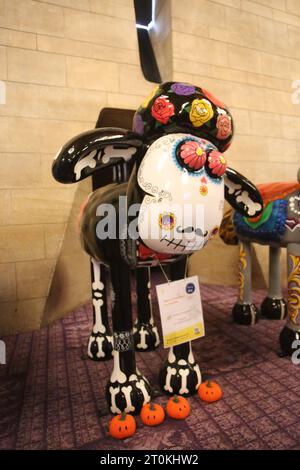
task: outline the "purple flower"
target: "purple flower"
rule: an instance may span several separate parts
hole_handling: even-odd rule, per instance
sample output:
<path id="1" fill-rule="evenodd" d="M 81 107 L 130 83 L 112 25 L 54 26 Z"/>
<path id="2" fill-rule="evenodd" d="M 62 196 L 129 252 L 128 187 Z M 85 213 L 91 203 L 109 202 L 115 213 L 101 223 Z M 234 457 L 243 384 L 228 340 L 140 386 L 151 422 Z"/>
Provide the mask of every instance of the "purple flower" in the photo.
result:
<path id="1" fill-rule="evenodd" d="M 138 133 L 139 134 L 143 134 L 144 130 L 144 123 L 140 114 L 139 113 L 135 113 L 133 120 L 133 131 Z"/>
<path id="2" fill-rule="evenodd" d="M 175 83 L 171 86 L 171 90 L 177 94 L 177 95 L 181 95 L 188 96 L 193 94 L 194 92 L 195 94 L 195 88 L 194 86 L 182 83 Z"/>

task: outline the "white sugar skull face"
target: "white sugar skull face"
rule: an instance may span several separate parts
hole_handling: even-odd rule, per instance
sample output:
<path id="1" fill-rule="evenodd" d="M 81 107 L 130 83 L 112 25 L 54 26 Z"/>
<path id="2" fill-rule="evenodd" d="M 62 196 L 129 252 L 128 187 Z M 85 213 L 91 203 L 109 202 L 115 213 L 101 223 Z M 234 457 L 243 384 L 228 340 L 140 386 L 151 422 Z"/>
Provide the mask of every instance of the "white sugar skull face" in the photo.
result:
<path id="1" fill-rule="evenodd" d="M 143 159 L 138 172 L 138 184 L 146 194 L 142 202 L 139 215 L 138 226 L 140 237 L 148 247 L 157 252 L 173 254 L 187 254 L 202 248 L 217 232 L 222 219 L 224 200 L 224 175 L 226 168 L 226 160 L 213 144 L 206 140 L 187 134 L 179 133 L 164 136 L 158 139 L 150 146 Z"/>

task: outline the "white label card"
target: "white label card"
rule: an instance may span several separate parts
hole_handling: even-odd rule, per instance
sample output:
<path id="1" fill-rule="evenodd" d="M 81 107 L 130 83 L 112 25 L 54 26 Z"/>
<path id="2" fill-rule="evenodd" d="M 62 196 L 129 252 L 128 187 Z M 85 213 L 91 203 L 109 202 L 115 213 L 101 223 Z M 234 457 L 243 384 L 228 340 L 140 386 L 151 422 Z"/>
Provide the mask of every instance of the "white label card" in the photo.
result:
<path id="1" fill-rule="evenodd" d="M 156 286 L 161 319 L 162 324 L 164 347 L 167 348 L 199 338 L 205 335 L 204 327 L 203 314 L 199 285 L 197 276 L 193 276 L 187 278 L 159 285 Z"/>

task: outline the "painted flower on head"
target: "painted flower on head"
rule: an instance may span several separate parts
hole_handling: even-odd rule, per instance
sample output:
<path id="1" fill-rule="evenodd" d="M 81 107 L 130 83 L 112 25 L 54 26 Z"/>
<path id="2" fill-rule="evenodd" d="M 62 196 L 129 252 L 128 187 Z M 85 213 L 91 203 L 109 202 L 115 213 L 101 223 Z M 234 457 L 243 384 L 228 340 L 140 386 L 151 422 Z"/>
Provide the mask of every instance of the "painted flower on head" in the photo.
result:
<path id="1" fill-rule="evenodd" d="M 178 95 L 188 96 L 193 94 L 194 92 L 195 94 L 195 86 L 183 83 L 175 83 L 171 86 L 171 90 Z"/>
<path id="2" fill-rule="evenodd" d="M 218 139 L 224 140 L 228 137 L 229 137 L 232 132 L 232 130 L 231 117 L 226 114 L 220 114 L 217 119 L 217 121 L 216 126 L 218 130 L 217 135 L 216 135 Z"/>
<path id="3" fill-rule="evenodd" d="M 191 109 L 189 115 L 191 121 L 195 128 L 196 127 L 200 127 L 212 118 L 214 113 L 210 102 L 204 99 L 198 100 L 200 99 L 195 99 L 192 103 Z"/>
<path id="4" fill-rule="evenodd" d="M 152 115 L 155 119 L 163 124 L 166 124 L 169 120 L 169 118 L 175 114 L 173 102 L 172 104 L 165 95 L 157 97 L 153 104 L 151 108 L 151 113 Z"/>
<path id="5" fill-rule="evenodd" d="M 180 149 L 179 153 L 180 157 L 186 165 L 190 168 L 194 170 L 198 170 L 203 167 L 206 161 L 206 153 L 198 142 L 191 140 L 184 142 Z"/>
<path id="6" fill-rule="evenodd" d="M 203 184 L 201 184 L 199 190 L 201 196 L 206 196 L 208 194 L 208 190 L 207 185 Z"/>
<path id="7" fill-rule="evenodd" d="M 139 134 L 143 134 L 144 130 L 144 123 L 142 118 L 140 114 L 139 113 L 135 113 L 133 120 L 133 131 Z"/>
<path id="8" fill-rule="evenodd" d="M 202 93 L 214 104 L 218 107 L 223 108 L 225 108 L 225 105 L 212 94 L 207 90 L 203 88 L 201 88 Z"/>
<path id="9" fill-rule="evenodd" d="M 159 88 L 159 86 L 156 86 L 147 97 L 142 104 L 142 108 L 147 108 L 148 105 L 151 100 L 155 95 L 157 92 Z"/>
<path id="10" fill-rule="evenodd" d="M 227 162 L 223 154 L 215 150 L 210 153 L 210 154 L 208 158 L 208 165 L 213 175 L 220 177 L 225 173 L 227 166 Z"/>

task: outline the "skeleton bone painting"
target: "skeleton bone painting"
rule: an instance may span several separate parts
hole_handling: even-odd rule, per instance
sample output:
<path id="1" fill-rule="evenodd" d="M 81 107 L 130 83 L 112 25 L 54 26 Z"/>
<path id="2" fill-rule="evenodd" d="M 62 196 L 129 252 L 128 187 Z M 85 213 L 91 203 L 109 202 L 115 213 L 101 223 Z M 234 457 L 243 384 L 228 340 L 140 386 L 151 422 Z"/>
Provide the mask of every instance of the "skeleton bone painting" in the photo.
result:
<path id="1" fill-rule="evenodd" d="M 242 324 L 255 324 L 259 317 L 259 309 L 252 303 L 251 282 L 251 273 L 252 251 L 251 246 L 253 242 L 269 246 L 269 284 L 267 297 L 263 301 L 260 309 L 263 317 L 270 319 L 282 319 L 288 314 L 286 324 L 280 335 L 280 343 L 283 354 L 291 355 L 295 349 L 293 345 L 294 341 L 300 339 L 300 167 L 298 173 L 298 181 L 273 183 L 258 185 L 264 202 L 264 211 L 256 218 L 243 217 L 229 209 L 225 215 L 219 232 L 222 239 L 228 244 L 240 244 L 239 277 L 239 298 L 232 311 L 235 322 Z M 288 297 L 287 304 L 282 295 L 280 272 L 280 252 L 282 247 L 287 247 L 288 280 Z"/>
<path id="2" fill-rule="evenodd" d="M 169 264 L 171 281 L 184 278 L 187 256 L 201 249 L 216 235 L 223 216 L 224 197 L 238 211 L 245 216 L 257 217 L 262 210 L 262 199 L 256 187 L 242 175 L 228 167 L 224 153 L 230 145 L 233 135 L 233 118 L 225 105 L 205 89 L 185 83 L 167 82 L 157 87 L 136 112 L 133 122 L 133 131 L 117 128 L 98 128 L 76 136 L 63 146 L 53 163 L 52 174 L 60 183 L 75 183 L 110 165 L 114 166 L 131 159 L 135 163 L 128 182 L 103 191 L 96 190 L 90 195 L 82 213 L 81 224 L 81 238 L 84 249 L 93 260 L 94 312 L 95 318 L 90 349 L 101 355 L 105 343 L 107 351 L 112 350 L 114 365 L 112 374 L 106 388 L 108 407 L 113 414 L 124 410 L 138 414 L 143 405 L 151 400 L 152 388 L 148 381 L 136 368 L 135 345 L 143 351 L 147 338 L 151 337 L 155 344 L 158 340 L 151 319 L 148 294 L 138 295 L 138 302 L 144 303 L 148 314 L 145 328 L 142 324 L 136 326 L 139 330 L 138 340 L 134 341 L 135 330 L 132 322 L 131 301 L 131 271 L 136 269 L 138 281 L 144 284 L 148 268 L 159 263 Z M 201 382 L 201 371 L 193 355 L 191 344 L 187 342 L 170 348 L 166 361 L 158 372 L 161 389 L 168 394 L 193 395 Z M 102 314 L 106 308 L 105 293 L 102 289 L 104 266 L 109 268 L 113 294 L 112 322 L 113 330 L 111 335 Z M 111 226 L 117 220 L 116 235 L 99 236 L 99 227 Z M 121 216 L 119 203 L 121 196 L 126 196 L 128 210 L 125 220 Z M 129 231 L 130 223 L 134 222 L 135 236 Z M 139 207 L 134 217 L 131 213 L 131 207 Z M 104 207 L 113 207 L 104 214 L 100 209 Z"/>

